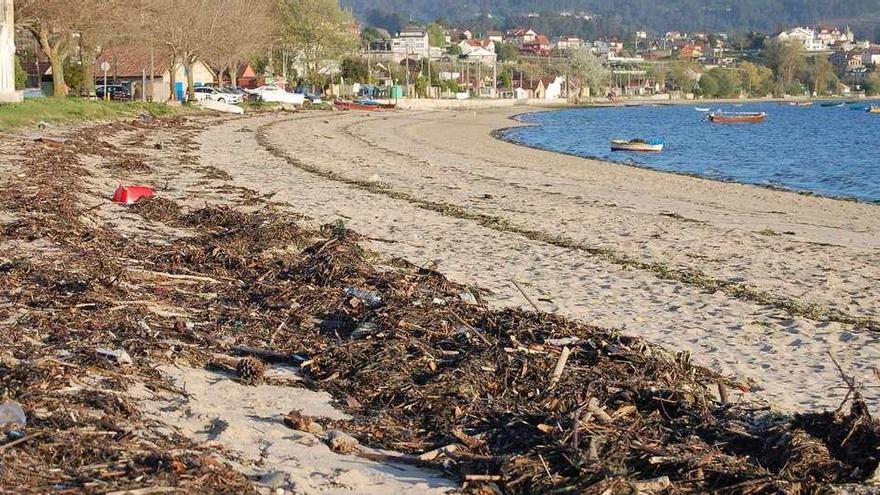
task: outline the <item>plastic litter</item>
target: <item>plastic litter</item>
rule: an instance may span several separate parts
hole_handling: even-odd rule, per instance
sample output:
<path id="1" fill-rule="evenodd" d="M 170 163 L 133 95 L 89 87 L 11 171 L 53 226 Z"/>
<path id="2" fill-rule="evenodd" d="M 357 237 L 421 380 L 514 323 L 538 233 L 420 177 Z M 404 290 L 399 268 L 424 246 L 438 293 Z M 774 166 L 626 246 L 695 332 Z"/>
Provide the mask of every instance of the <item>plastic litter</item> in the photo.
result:
<path id="1" fill-rule="evenodd" d="M 152 197 L 156 194 L 154 190 L 151 186 L 135 185 L 129 186 L 118 186 L 111 201 L 126 205 L 130 205 L 142 198 L 147 198 Z"/>
<path id="2" fill-rule="evenodd" d="M 20 404 L 14 401 L 5 401 L 0 407 L 0 425 L 10 425 L 10 424 L 23 426 L 27 426 L 27 417 L 24 410 Z"/>
<path id="3" fill-rule="evenodd" d="M 349 297 L 354 297 L 362 301 L 368 306 L 372 308 L 377 308 L 383 304 L 381 297 L 355 288 L 345 288 L 344 293 Z"/>

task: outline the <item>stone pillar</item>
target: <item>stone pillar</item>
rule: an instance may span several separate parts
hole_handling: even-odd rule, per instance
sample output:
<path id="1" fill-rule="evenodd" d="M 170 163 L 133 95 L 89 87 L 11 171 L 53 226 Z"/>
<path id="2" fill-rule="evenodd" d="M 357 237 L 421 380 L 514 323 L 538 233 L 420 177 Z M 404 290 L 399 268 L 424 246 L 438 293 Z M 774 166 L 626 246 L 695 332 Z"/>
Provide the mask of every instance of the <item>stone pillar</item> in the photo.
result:
<path id="1" fill-rule="evenodd" d="M 15 69 L 14 56 L 15 52 L 14 37 L 15 30 L 14 21 L 13 0 L 0 0 L 0 102 L 18 102 L 22 99 L 21 94 L 15 91 Z"/>

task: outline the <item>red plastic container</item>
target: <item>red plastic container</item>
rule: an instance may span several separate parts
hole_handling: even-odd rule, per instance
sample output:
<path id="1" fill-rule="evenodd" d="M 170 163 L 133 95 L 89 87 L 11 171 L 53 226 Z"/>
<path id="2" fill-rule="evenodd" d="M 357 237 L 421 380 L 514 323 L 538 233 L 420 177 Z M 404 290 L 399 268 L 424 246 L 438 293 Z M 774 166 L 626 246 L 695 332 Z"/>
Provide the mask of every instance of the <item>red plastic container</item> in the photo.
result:
<path id="1" fill-rule="evenodd" d="M 146 198 L 154 196 L 155 192 L 153 188 L 148 186 L 134 185 L 129 186 L 119 186 L 115 192 L 112 201 L 118 203 L 126 205 L 130 205 L 142 198 Z"/>

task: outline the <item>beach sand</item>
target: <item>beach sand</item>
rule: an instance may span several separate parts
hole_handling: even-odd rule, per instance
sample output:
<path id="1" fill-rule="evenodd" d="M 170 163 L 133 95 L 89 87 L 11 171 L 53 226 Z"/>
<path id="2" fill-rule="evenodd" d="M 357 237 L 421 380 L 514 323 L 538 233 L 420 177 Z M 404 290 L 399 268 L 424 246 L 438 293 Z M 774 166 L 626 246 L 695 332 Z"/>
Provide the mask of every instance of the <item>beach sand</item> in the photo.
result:
<path id="1" fill-rule="evenodd" d="M 265 193 L 322 223 L 338 221 L 377 240 L 370 248 L 423 265 L 436 266 L 454 280 L 488 289 L 493 306 L 529 306 L 512 281 L 516 279 L 541 308 L 596 325 L 618 328 L 691 354 L 694 362 L 753 383 L 750 400 L 766 400 L 778 410 L 836 408 L 845 395 L 844 383 L 830 356 L 834 355 L 846 372 L 868 387 L 879 384 L 873 370 L 880 352 L 877 332 L 864 328 L 880 319 L 880 290 L 876 283 L 880 269 L 880 210 L 878 206 L 695 178 L 600 162 L 522 147 L 493 138 L 492 130 L 513 125 L 514 108 L 461 112 L 448 111 L 376 113 L 348 112 L 261 115 L 209 128 L 197 138 L 202 164 L 230 173 L 233 183 Z M 879 403 L 869 387 L 866 392 L 875 411 Z"/>

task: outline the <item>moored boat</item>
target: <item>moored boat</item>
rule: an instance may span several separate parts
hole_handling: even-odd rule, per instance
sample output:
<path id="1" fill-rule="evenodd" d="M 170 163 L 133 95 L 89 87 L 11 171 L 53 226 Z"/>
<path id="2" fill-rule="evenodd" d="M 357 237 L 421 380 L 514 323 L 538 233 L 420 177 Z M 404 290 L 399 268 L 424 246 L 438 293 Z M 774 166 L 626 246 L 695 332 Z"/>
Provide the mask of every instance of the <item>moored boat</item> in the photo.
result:
<path id="1" fill-rule="evenodd" d="M 796 102 L 790 102 L 789 105 L 792 106 L 801 106 L 805 107 L 812 106 L 814 102 L 810 101 L 798 101 Z"/>
<path id="2" fill-rule="evenodd" d="M 868 109 L 868 113 L 876 113 L 880 114 L 880 106 L 870 106 Z"/>
<path id="3" fill-rule="evenodd" d="M 719 111 L 708 114 L 709 122 L 716 123 L 759 123 L 764 121 L 767 116 L 767 112 L 723 112 Z"/>
<path id="4" fill-rule="evenodd" d="M 711 111 L 711 108 L 705 107 L 696 107 L 695 110 L 699 112 L 707 112 Z"/>
<path id="5" fill-rule="evenodd" d="M 843 102 L 824 102 L 819 105 L 822 107 L 842 107 L 847 103 Z"/>
<path id="6" fill-rule="evenodd" d="M 341 110 L 365 110 L 372 111 L 391 110 L 395 108 L 396 104 L 384 104 L 371 100 L 349 101 L 341 101 L 341 100 L 334 103 L 335 107 Z"/>
<path id="7" fill-rule="evenodd" d="M 634 139 L 630 140 L 611 140 L 611 151 L 626 151 L 649 152 L 659 152 L 663 150 L 664 146 L 664 141 L 657 139 L 651 139 L 647 140 L 641 139 Z"/>

